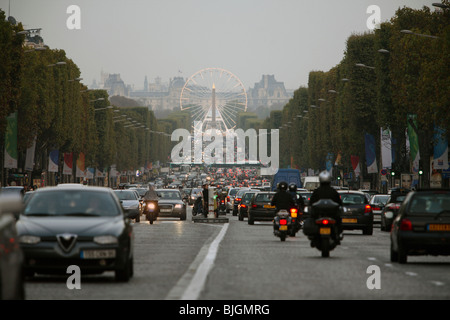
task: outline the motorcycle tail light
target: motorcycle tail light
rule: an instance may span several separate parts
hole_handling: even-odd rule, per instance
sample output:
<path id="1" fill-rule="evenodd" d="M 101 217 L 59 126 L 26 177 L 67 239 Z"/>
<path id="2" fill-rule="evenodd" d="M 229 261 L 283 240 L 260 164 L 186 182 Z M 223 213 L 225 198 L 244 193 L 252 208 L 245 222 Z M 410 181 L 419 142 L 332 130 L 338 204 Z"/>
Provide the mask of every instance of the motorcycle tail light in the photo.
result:
<path id="1" fill-rule="evenodd" d="M 280 225 L 287 225 L 287 220 L 285 219 L 280 219 Z"/>
<path id="2" fill-rule="evenodd" d="M 322 224 L 327 225 L 329 224 L 329 220 L 324 219 L 323 221 L 322 219 Z"/>
<path id="3" fill-rule="evenodd" d="M 243 208 L 246 208 L 246 205 L 245 204 L 241 204 L 242 209 Z"/>
<path id="4" fill-rule="evenodd" d="M 291 217 L 296 218 L 297 218 L 297 210 L 296 208 L 292 208 L 290 211 L 291 215 Z"/>

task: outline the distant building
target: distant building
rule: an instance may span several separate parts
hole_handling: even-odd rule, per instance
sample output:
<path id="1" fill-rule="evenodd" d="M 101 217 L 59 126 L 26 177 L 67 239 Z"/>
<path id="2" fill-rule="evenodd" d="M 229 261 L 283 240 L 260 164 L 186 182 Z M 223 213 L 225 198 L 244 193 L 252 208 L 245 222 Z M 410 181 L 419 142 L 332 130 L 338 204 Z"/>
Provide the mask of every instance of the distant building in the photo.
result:
<path id="1" fill-rule="evenodd" d="M 266 107 L 270 107 L 274 105 L 283 105 L 289 102 L 289 101 L 293 96 L 293 92 L 285 90 L 284 82 L 280 82 L 276 81 L 274 75 L 263 75 L 261 81 L 255 84 L 254 88 L 250 88 L 247 93 L 247 98 L 248 100 L 247 107 L 250 111 L 262 106 Z"/>

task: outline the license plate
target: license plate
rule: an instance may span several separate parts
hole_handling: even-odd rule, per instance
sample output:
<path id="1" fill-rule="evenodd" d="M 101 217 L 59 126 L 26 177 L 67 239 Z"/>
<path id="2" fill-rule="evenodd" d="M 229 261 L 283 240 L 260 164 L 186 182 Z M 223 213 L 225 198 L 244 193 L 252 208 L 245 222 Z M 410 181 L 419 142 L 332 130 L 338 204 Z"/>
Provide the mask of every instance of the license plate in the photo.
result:
<path id="1" fill-rule="evenodd" d="M 171 209 L 160 209 L 160 212 L 170 212 L 173 210 Z"/>
<path id="2" fill-rule="evenodd" d="M 353 219 L 343 218 L 342 221 L 342 223 L 357 223 L 357 219 Z"/>
<path id="3" fill-rule="evenodd" d="M 431 231 L 450 231 L 450 224 L 429 224 L 428 226 L 428 230 Z"/>
<path id="4" fill-rule="evenodd" d="M 331 233 L 331 229 L 329 228 L 320 228 L 320 234 L 327 235 L 329 235 Z"/>
<path id="5" fill-rule="evenodd" d="M 285 225 L 281 226 L 279 228 L 280 231 L 287 231 L 288 229 L 289 228 Z"/>
<path id="6" fill-rule="evenodd" d="M 265 208 L 271 208 L 271 209 L 275 208 L 275 206 L 267 205 L 262 206 Z"/>
<path id="7" fill-rule="evenodd" d="M 116 256 L 116 250 L 114 249 L 108 249 L 104 250 L 84 250 L 80 252 L 80 255 L 81 259 L 96 259 L 115 258 Z"/>

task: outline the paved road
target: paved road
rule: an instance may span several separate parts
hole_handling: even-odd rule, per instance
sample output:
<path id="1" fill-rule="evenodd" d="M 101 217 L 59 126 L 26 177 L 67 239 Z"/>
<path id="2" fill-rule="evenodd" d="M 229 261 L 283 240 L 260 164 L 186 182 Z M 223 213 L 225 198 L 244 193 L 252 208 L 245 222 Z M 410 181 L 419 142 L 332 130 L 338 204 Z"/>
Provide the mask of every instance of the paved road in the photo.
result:
<path id="1" fill-rule="evenodd" d="M 164 217 L 151 225 L 144 219 L 139 223 L 134 224 L 135 242 L 134 277 L 127 283 L 116 283 L 112 271 L 98 276 L 82 276 L 80 289 L 69 290 L 66 285 L 67 277 L 39 276 L 26 281 L 26 298 L 33 300 L 41 299 L 126 300 L 176 300 L 180 299 L 219 300 L 341 299 L 345 300 L 360 299 L 450 299 L 450 257 L 433 257 L 429 256 L 409 257 L 407 265 L 391 264 L 389 260 L 389 234 L 375 228 L 373 236 L 364 236 L 358 231 L 347 231 L 341 246 L 332 251 L 330 258 L 321 258 L 319 250 L 310 247 L 309 242 L 301 232 L 295 237 L 282 242 L 272 234 L 271 224 L 267 222 L 257 222 L 252 226 L 228 214 L 229 223 L 217 224 L 193 223 L 189 212 L 186 222 Z M 378 273 L 380 289 L 369 289 L 367 283 L 376 284 L 373 279 Z"/>

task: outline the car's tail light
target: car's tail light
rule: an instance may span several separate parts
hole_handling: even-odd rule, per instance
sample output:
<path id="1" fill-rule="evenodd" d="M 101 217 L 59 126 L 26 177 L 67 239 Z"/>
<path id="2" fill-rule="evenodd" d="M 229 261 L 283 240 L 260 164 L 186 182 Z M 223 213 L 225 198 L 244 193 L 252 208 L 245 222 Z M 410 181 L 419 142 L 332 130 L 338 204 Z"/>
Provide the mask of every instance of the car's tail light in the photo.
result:
<path id="1" fill-rule="evenodd" d="M 257 205 L 256 204 L 252 204 L 252 208 L 257 208 Z"/>
<path id="2" fill-rule="evenodd" d="M 372 207 L 369 205 L 365 205 L 364 213 L 371 213 L 372 211 Z"/>
<path id="3" fill-rule="evenodd" d="M 227 202 L 230 202 L 230 196 L 227 196 Z"/>
<path id="4" fill-rule="evenodd" d="M 400 230 L 405 231 L 412 231 L 412 224 L 410 220 L 408 219 L 402 219 L 400 225 Z"/>
<path id="5" fill-rule="evenodd" d="M 287 225 L 287 220 L 285 219 L 280 219 L 280 225 Z"/>
<path id="6" fill-rule="evenodd" d="M 372 206 L 372 210 L 381 210 L 381 208 L 377 206 L 373 205 Z"/>

